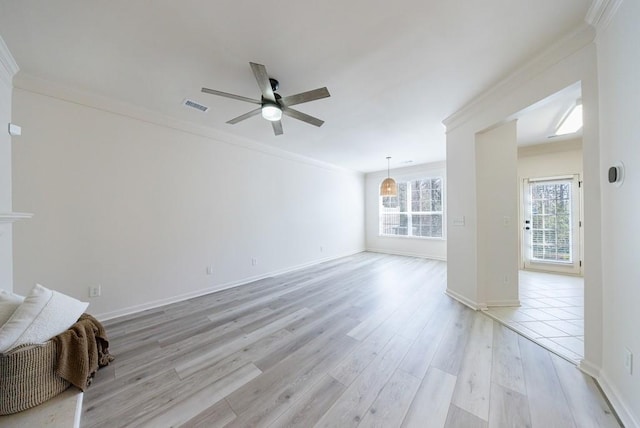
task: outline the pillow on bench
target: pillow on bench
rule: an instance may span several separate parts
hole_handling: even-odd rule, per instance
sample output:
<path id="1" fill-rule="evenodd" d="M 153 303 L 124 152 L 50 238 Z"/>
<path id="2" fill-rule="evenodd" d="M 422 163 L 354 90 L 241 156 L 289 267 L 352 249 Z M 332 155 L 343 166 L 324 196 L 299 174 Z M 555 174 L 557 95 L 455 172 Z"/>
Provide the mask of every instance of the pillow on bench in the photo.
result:
<path id="1" fill-rule="evenodd" d="M 10 317 L 0 328 L 0 353 L 3 353 L 23 344 L 41 344 L 71 327 L 85 311 L 89 304 L 75 299 L 71 297 L 49 289 L 37 284 L 25 298 L 23 302 L 17 307 Z"/>

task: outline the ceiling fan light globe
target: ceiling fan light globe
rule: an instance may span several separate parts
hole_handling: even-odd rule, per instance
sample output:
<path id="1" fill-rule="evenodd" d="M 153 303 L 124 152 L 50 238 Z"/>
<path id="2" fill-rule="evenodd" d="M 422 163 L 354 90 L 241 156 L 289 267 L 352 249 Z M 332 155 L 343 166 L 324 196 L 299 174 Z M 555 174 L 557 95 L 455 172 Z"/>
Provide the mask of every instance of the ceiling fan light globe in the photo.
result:
<path id="1" fill-rule="evenodd" d="M 282 116 L 282 110 L 277 105 L 273 104 L 266 104 L 262 106 L 261 114 L 263 118 L 270 121 L 277 121 L 281 120 Z"/>

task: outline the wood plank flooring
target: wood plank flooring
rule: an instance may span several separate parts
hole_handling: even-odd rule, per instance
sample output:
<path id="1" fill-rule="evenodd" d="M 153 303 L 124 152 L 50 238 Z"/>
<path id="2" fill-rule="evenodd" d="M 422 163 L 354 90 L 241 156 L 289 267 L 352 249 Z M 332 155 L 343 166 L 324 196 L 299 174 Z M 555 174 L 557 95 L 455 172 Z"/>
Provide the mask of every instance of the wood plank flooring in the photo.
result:
<path id="1" fill-rule="evenodd" d="M 578 371 L 576 367 L 480 313 L 471 310 L 444 295 L 447 263 L 423 259 L 370 253 L 362 253 L 246 285 L 105 322 L 116 361 L 100 371 L 85 394 L 81 427 L 416 427 L 615 427 L 620 426 L 592 379 Z"/>

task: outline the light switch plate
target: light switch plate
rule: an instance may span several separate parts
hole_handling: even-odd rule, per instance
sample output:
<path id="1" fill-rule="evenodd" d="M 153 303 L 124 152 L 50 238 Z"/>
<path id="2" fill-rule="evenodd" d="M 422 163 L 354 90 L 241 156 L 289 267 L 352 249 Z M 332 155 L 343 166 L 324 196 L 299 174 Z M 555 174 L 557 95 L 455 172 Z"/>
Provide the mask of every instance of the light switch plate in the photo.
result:
<path id="1" fill-rule="evenodd" d="M 20 136 L 21 134 L 21 127 L 17 125 L 10 123 L 8 125 L 8 131 L 11 136 Z"/>
<path id="2" fill-rule="evenodd" d="M 465 217 L 463 216 L 457 216 L 459 217 L 454 217 L 452 223 L 453 226 L 464 226 L 465 224 Z"/>

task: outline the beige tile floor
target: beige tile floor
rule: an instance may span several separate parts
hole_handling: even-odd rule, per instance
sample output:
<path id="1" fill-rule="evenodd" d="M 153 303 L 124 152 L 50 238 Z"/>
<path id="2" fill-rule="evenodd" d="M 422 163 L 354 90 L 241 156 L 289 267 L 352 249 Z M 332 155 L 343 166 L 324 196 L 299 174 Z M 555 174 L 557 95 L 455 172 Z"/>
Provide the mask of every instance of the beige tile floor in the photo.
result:
<path id="1" fill-rule="evenodd" d="M 497 307 L 488 309 L 487 314 L 555 353 L 577 363 L 584 356 L 584 283 L 581 277 L 526 271 L 519 271 L 520 307 Z"/>

